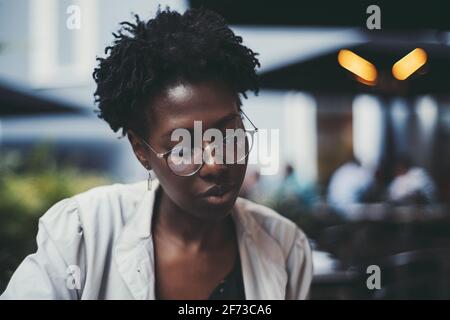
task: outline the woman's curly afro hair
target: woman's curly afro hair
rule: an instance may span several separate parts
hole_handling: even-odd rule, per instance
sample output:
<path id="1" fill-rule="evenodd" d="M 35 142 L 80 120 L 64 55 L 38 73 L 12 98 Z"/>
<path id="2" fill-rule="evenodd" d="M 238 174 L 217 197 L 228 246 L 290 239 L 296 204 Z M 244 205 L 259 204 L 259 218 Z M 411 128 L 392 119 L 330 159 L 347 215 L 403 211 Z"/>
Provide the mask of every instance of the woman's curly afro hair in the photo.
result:
<path id="1" fill-rule="evenodd" d="M 246 98 L 246 91 L 250 90 L 258 95 L 258 81 L 256 70 L 260 65 L 256 53 L 242 44 L 242 38 L 234 34 L 222 17 L 211 11 L 203 9 L 191 9 L 182 14 L 166 8 L 163 12 L 159 9 L 155 18 L 147 21 L 141 20 L 136 14 L 134 23 L 125 21 L 120 23 L 121 27 L 117 33 L 113 33 L 115 39 L 112 45 L 105 48 L 106 58 L 97 58 L 98 65 L 92 74 L 97 86 L 94 96 L 99 109 L 95 111 L 98 116 L 106 121 L 115 133 L 122 128 L 122 138 L 126 135 L 128 129 L 132 129 L 143 136 L 148 132 L 147 113 L 145 109 L 152 97 L 161 93 L 167 86 L 181 82 L 189 82 L 213 79 L 220 80 L 231 88 L 236 95 L 240 107 L 240 94 Z"/>

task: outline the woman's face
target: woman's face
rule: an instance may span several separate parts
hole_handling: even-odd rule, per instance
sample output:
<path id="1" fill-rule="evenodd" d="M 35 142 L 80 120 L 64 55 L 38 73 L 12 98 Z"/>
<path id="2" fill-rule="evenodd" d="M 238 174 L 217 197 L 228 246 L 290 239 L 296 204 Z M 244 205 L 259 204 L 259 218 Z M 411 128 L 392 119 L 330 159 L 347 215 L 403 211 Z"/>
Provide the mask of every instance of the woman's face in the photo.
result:
<path id="1" fill-rule="evenodd" d="M 194 121 L 201 121 L 203 132 L 210 128 L 216 128 L 225 133 L 225 128 L 231 128 L 240 121 L 236 96 L 224 86 L 213 82 L 204 82 L 193 84 L 180 84 L 169 87 L 163 93 L 152 100 L 149 136 L 144 138 L 156 151 L 161 153 L 172 149 L 180 141 L 171 141 L 171 133 L 178 128 L 184 128 L 193 133 Z M 175 205 L 197 218 L 211 220 L 217 220 L 225 217 L 233 206 L 237 197 L 244 178 L 247 166 L 247 158 L 244 164 L 232 164 L 204 163 L 203 167 L 194 175 L 185 177 L 175 175 L 167 165 L 166 160 L 158 157 L 132 135 L 131 140 L 136 154 L 140 161 L 147 161 L 156 174 L 165 193 Z M 214 186 L 219 186 L 229 191 L 219 196 L 202 195 Z"/>

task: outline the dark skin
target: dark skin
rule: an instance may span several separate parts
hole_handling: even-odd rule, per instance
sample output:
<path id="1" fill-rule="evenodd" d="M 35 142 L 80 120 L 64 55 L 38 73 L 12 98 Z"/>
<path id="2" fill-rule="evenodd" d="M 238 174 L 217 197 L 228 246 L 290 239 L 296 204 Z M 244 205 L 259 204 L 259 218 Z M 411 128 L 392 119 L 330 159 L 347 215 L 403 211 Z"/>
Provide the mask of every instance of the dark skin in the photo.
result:
<path id="1" fill-rule="evenodd" d="M 161 184 L 162 192 L 158 195 L 152 224 L 152 230 L 154 245 L 156 285 L 155 292 L 157 299 L 207 299 L 214 289 L 233 268 L 238 252 L 238 247 L 234 224 L 230 212 L 236 200 L 245 175 L 247 164 L 205 164 L 195 175 L 188 177 L 177 177 L 167 165 L 165 160 L 159 158 L 142 143 L 139 136 L 129 129 L 128 138 L 139 161 L 148 169 L 153 169 Z M 219 82 L 206 82 L 175 84 L 166 88 L 149 103 L 150 127 L 146 141 L 159 152 L 170 150 L 177 142 L 170 142 L 170 133 L 177 128 L 193 129 L 195 121 L 202 120 L 203 131 L 209 128 L 225 129 L 239 119 L 236 94 Z M 234 185 L 220 203 L 212 203 L 200 195 L 214 185 L 221 185 L 226 183 Z"/>

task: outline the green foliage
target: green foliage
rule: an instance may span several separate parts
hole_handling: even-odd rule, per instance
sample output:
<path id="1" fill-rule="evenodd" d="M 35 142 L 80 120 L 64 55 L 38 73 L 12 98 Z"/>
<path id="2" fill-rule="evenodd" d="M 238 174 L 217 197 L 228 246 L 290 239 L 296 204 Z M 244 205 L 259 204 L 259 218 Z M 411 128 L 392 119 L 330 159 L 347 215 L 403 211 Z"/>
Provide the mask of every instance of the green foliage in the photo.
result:
<path id="1" fill-rule="evenodd" d="M 16 152 L 2 152 L 0 160 L 0 292 L 4 290 L 11 275 L 26 255 L 36 251 L 35 237 L 38 229 L 38 220 L 52 205 L 61 200 L 99 185 L 108 184 L 110 179 L 97 173 L 81 171 L 74 166 L 58 164 L 54 155 L 52 145 L 48 143 L 44 143 L 37 146 L 27 154 Z"/>

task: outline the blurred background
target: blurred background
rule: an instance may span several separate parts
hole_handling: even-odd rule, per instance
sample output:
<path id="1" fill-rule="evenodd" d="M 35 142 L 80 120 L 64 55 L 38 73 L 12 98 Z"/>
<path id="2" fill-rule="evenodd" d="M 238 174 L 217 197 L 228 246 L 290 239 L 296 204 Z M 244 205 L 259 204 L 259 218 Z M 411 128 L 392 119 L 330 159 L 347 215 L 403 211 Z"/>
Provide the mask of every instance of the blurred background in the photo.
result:
<path id="1" fill-rule="evenodd" d="M 159 4 L 181 12 L 191 7 L 207 7 L 223 15 L 234 31 L 243 38 L 245 44 L 260 54 L 261 93 L 244 101 L 244 110 L 259 128 L 280 130 L 276 174 L 265 175 L 258 164 L 249 165 L 241 196 L 271 207 L 296 223 L 306 232 L 314 249 L 314 276 L 311 299 L 450 299 L 450 1 L 437 1 L 415 4 L 405 1 L 377 1 L 378 8 L 369 10 L 370 1 L 353 1 L 161 0 L 0 0 L 0 291 L 4 290 L 11 274 L 26 255 L 34 251 L 38 218 L 56 201 L 98 185 L 117 182 L 130 183 L 146 178 L 146 172 L 138 163 L 126 139 L 122 139 L 94 114 L 93 92 L 95 88 L 92 76 L 95 60 L 112 41 L 119 22 L 132 19 L 131 11 L 147 19 L 153 17 Z M 381 289 L 368 289 L 369 265 L 378 265 L 381 271 Z"/>

